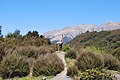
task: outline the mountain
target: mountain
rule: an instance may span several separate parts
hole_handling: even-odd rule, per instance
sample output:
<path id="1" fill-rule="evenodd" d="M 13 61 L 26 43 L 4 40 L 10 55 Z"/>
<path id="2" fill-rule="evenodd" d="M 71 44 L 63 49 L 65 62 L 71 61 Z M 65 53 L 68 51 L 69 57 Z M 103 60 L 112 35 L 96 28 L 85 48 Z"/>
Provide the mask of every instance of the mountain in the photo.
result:
<path id="1" fill-rule="evenodd" d="M 87 31 L 92 32 L 93 31 L 97 31 L 98 32 L 104 30 L 109 30 L 120 29 L 120 22 L 109 22 L 101 25 L 89 24 L 83 24 L 76 26 L 65 27 L 64 29 L 59 30 L 55 30 L 44 33 L 43 35 L 45 35 L 45 37 L 50 39 L 52 42 L 56 43 L 61 40 L 61 35 L 64 35 L 64 44 L 70 41 L 78 35 L 82 33 L 85 33 Z"/>
<path id="2" fill-rule="evenodd" d="M 74 38 L 78 35 L 87 31 L 92 31 L 93 29 L 98 30 L 99 30 L 98 26 L 97 28 L 96 25 L 91 25 L 81 24 L 81 25 L 69 27 L 65 27 L 64 29 L 58 30 L 50 31 L 46 33 L 44 33 L 45 37 L 50 39 L 51 41 L 56 43 L 57 42 L 60 40 L 61 40 L 61 35 L 64 35 L 64 43 L 66 43 L 73 39 Z"/>
<path id="3" fill-rule="evenodd" d="M 111 30 L 120 29 L 120 22 L 110 22 L 106 23 L 99 26 L 104 30 Z"/>

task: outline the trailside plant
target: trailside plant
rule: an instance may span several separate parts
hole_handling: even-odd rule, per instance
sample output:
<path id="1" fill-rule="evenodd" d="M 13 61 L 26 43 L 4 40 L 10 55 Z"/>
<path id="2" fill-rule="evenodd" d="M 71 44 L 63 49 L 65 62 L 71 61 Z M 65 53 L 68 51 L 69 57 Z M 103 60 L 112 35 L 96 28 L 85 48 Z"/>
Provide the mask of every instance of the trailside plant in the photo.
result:
<path id="1" fill-rule="evenodd" d="M 38 76 L 42 75 L 49 76 L 55 75 L 59 73 L 64 70 L 64 65 L 61 59 L 55 54 L 49 54 L 49 53 L 45 55 L 40 55 L 38 59 L 37 58 L 34 64 L 33 70 L 33 74 L 34 76 Z"/>
<path id="2" fill-rule="evenodd" d="M 77 55 L 77 52 L 75 50 L 71 49 L 68 51 L 67 52 L 65 55 L 65 59 L 66 58 L 76 59 Z"/>
<path id="3" fill-rule="evenodd" d="M 102 55 L 98 54 L 88 51 L 82 51 L 82 53 L 81 51 L 77 60 L 76 64 L 79 70 L 84 71 L 88 69 L 96 68 L 100 68 L 104 67 L 104 59 Z"/>
<path id="4" fill-rule="evenodd" d="M 104 70 L 96 68 L 92 69 L 89 69 L 83 72 L 80 72 L 79 75 L 79 79 L 82 80 L 115 80 L 115 77 L 110 74 L 112 73 L 108 73 Z"/>

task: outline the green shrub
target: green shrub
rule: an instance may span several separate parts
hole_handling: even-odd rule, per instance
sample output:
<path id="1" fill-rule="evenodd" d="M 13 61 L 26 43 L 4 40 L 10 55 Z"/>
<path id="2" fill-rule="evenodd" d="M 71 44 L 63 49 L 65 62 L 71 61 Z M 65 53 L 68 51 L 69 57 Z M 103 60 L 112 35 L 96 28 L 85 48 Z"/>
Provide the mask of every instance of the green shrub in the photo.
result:
<path id="1" fill-rule="evenodd" d="M 64 64 L 63 64 L 61 59 L 59 59 L 59 57 L 57 55 L 53 54 L 45 54 L 47 55 L 43 55 L 39 56 L 39 57 L 36 61 L 34 65 L 33 71 L 33 75 L 36 76 L 44 75 L 48 76 L 55 75 L 59 73 L 64 70 Z"/>
<path id="2" fill-rule="evenodd" d="M 66 58 L 76 59 L 77 55 L 76 51 L 71 49 L 72 50 L 67 51 L 67 53 L 65 55 Z"/>
<path id="3" fill-rule="evenodd" d="M 120 71 L 120 61 L 117 61 L 119 60 L 110 54 L 105 54 L 104 57 L 104 63 L 105 65 L 103 66 L 110 70 L 115 70 Z"/>
<path id="4" fill-rule="evenodd" d="M 94 52 L 99 54 L 103 54 L 106 53 L 102 50 L 94 46 L 87 46 L 85 49 L 89 51 Z"/>
<path id="5" fill-rule="evenodd" d="M 79 73 L 80 80 L 115 80 L 115 79 L 111 74 L 106 72 L 107 71 L 101 70 L 100 70 L 96 68 L 97 69 L 89 69 L 81 73 Z"/>
<path id="6" fill-rule="evenodd" d="M 65 45 L 64 47 L 63 45 L 63 51 L 66 52 L 70 49 L 69 45 Z"/>
<path id="7" fill-rule="evenodd" d="M 18 55 L 18 54 L 13 53 L 11 54 L 7 54 L 6 57 L 5 56 L 1 62 L 0 67 L 0 77 L 5 78 L 7 78 L 20 77 L 27 76 L 29 73 L 29 64 L 26 57 Z"/>
<path id="8" fill-rule="evenodd" d="M 72 67 L 68 67 L 67 74 L 68 76 L 73 77 L 77 75 L 78 75 L 79 71 L 77 67 L 78 66 L 70 66 Z"/>
<path id="9" fill-rule="evenodd" d="M 104 59 L 102 55 L 91 52 L 87 51 L 82 51 L 79 56 L 77 60 L 76 65 L 77 65 L 79 70 L 83 71 L 89 69 L 95 68 L 99 68 L 100 66 L 100 68 L 104 66 Z"/>
<path id="10" fill-rule="evenodd" d="M 118 59 L 120 62 L 120 47 L 116 49 L 112 52 L 112 55 Z"/>

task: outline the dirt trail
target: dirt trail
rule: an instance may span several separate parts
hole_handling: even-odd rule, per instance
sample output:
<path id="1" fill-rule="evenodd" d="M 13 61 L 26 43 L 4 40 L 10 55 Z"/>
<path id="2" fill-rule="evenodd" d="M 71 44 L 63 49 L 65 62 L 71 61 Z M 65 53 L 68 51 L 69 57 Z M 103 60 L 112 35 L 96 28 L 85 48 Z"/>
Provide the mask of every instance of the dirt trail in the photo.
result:
<path id="1" fill-rule="evenodd" d="M 59 58 L 63 61 L 64 65 L 64 71 L 62 71 L 62 72 L 51 79 L 48 80 L 72 80 L 69 76 L 65 75 L 67 74 L 67 64 L 65 60 L 64 53 L 65 55 L 65 52 L 59 51 L 56 52 L 56 53 Z"/>
<path id="2" fill-rule="evenodd" d="M 120 75 L 118 74 L 115 75 L 116 79 L 116 80 L 120 80 Z"/>

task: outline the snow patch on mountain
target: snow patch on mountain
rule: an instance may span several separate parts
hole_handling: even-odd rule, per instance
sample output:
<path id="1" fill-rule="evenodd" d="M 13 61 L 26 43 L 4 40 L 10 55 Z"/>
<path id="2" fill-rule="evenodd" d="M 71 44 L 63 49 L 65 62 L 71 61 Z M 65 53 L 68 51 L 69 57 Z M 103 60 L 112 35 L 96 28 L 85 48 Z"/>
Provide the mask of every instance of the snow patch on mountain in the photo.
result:
<path id="1" fill-rule="evenodd" d="M 97 26 L 99 25 L 89 24 L 83 24 L 76 26 L 65 27 L 64 29 L 59 30 L 55 30 L 44 33 L 43 35 L 45 35 L 45 37 L 50 39 L 52 42 L 56 43 L 62 39 L 62 37 L 60 36 L 64 35 L 64 44 L 68 42 L 74 38 L 78 35 L 82 33 L 85 33 L 86 31 L 93 32 L 91 31 L 96 31 L 109 30 L 120 29 L 120 22 L 109 22 L 104 24 Z"/>

